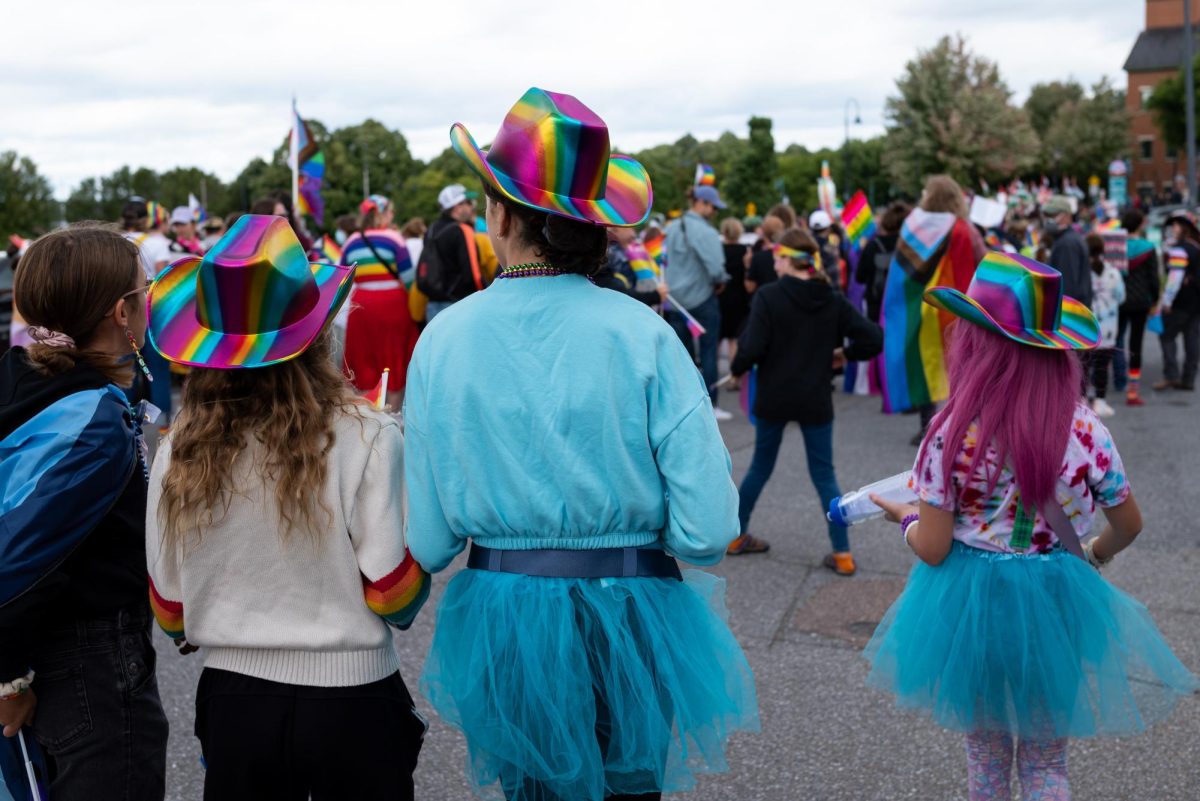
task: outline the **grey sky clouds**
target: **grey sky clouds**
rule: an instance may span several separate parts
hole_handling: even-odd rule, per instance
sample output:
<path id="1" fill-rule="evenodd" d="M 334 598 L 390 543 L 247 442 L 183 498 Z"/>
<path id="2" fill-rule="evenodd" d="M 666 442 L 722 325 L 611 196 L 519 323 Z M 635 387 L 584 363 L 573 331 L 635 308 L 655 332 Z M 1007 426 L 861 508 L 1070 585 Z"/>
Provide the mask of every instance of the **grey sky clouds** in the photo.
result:
<path id="1" fill-rule="evenodd" d="M 587 2 L 430 0 L 394 2 L 343 0 L 272 2 L 216 0 L 184 4 L 132 0 L 119 4 L 61 0 L 39 3 L 8 3 L 0 25 L 7 45 L 0 52 L 0 150 L 13 149 L 34 159 L 62 197 L 84 177 L 110 172 L 123 164 L 161 169 L 194 164 L 230 180 L 254 156 L 268 156 L 287 131 L 290 97 L 296 93 L 302 114 L 336 128 L 371 116 L 404 132 L 416 157 L 429 158 L 446 147 L 449 124 L 461 119 L 481 141 L 490 140 L 507 108 L 532 84 L 577 95 L 607 120 L 617 146 L 631 151 L 691 133 L 705 139 L 729 129 L 743 135 L 750 114 L 773 117 L 777 142 L 822 146 L 842 142 L 845 98 L 858 99 L 864 122 L 851 135 L 870 136 L 883 130 L 883 105 L 906 61 L 945 33 L 962 32 L 976 51 L 994 60 L 1020 100 L 1037 81 L 1074 77 L 1088 84 L 1106 76 L 1123 86 L 1122 64 L 1143 22 L 1143 3 L 1132 0 L 839 0 L 835 2 L 736 0 L 713 2 L 662 0 Z"/>

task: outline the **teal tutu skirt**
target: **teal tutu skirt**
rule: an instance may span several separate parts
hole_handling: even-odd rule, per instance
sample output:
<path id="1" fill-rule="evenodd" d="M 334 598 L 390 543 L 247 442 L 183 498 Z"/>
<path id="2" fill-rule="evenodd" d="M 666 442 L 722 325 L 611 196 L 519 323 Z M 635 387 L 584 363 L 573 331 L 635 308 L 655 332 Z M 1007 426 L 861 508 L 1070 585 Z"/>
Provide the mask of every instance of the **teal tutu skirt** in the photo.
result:
<path id="1" fill-rule="evenodd" d="M 432 646 L 421 681 L 422 691 L 443 718 L 463 731 L 469 749 L 469 775 L 481 793 L 498 797 L 497 780 L 508 797 L 518 799 L 553 797 L 578 801 L 597 801 L 610 794 L 684 790 L 693 786 L 695 774 L 727 770 L 724 752 L 727 739 L 736 730 L 758 730 L 759 722 L 752 672 L 726 621 L 723 580 L 701 571 L 684 571 L 684 582 L 666 579 L 557 579 L 465 569 L 452 578 L 439 607 Z"/>
<path id="2" fill-rule="evenodd" d="M 1105 580 L 1088 564 L 1060 549 L 1045 555 L 996 554 L 955 542 L 946 560 L 936 568 L 920 562 L 913 569 L 905 589 L 884 618 L 864 652 L 871 665 L 867 684 L 894 694 L 900 707 L 924 712 L 942 727 L 963 731 L 992 730 L 1041 739 L 1137 733 L 1167 716 L 1180 698 L 1197 690 L 1197 679 L 1177 660 L 1143 605 Z"/>

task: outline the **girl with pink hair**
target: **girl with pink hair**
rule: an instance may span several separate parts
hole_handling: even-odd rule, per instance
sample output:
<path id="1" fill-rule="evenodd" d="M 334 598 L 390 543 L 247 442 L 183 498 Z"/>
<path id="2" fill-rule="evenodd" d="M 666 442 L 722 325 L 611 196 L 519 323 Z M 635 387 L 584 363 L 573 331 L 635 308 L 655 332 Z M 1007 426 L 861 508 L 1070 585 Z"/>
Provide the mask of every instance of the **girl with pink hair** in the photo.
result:
<path id="1" fill-rule="evenodd" d="M 1066 738 L 1137 733 L 1168 714 L 1178 699 L 1196 690 L 1197 679 L 1178 661 L 1142 605 L 1104 580 L 1098 571 L 1135 540 L 1143 522 L 1110 433 L 1080 398 L 1081 366 L 1071 351 L 1095 348 L 1100 336 L 1096 320 L 1085 306 L 1062 294 L 1059 272 L 1021 256 L 991 252 L 982 260 L 966 293 L 949 287 L 928 290 L 924 301 L 961 319 L 952 327 L 949 359 L 950 397 L 924 437 L 912 476 L 920 507 L 872 498 L 901 526 L 903 537 L 919 558 L 903 593 L 888 612 L 864 653 L 871 664 L 868 685 L 894 693 L 900 707 L 921 711 L 944 727 L 965 732 L 970 800 L 1009 799 L 1014 752 L 1024 801 L 1061 801 L 1070 797 L 1066 766 Z M 1082 546 L 1098 505 L 1107 524 Z"/>

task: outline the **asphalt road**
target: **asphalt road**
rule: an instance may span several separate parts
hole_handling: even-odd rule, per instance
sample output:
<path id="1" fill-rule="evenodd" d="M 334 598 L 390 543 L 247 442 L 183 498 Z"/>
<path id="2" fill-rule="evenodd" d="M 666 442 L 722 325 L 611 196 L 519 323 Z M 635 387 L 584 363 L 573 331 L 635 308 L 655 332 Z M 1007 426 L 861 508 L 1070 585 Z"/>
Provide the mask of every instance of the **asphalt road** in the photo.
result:
<path id="1" fill-rule="evenodd" d="M 889 698 L 866 689 L 861 647 L 903 584 L 914 558 L 888 523 L 867 523 L 851 532 L 860 571 L 853 579 L 837 578 L 819 566 L 828 544 L 819 504 L 807 476 L 799 430 L 788 431 L 775 473 L 752 520 L 753 533 L 772 541 L 770 554 L 729 558 L 712 570 L 727 578 L 731 624 L 756 673 L 763 732 L 739 737 L 731 744 L 729 773 L 704 779 L 688 797 L 724 801 L 874 801 L 966 799 L 962 738 L 893 708 Z M 1109 579 L 1144 602 L 1178 655 L 1194 671 L 1200 674 L 1200 531 L 1196 524 L 1200 462 L 1200 398 L 1193 394 L 1147 392 L 1148 406 L 1131 410 L 1120 404 L 1110 425 L 1146 519 L 1145 533 L 1105 572 Z M 1075 798 L 1091 801 L 1194 801 L 1200 797 L 1200 697 L 1182 702 L 1170 719 L 1139 738 L 1072 742 L 1069 762 Z M 915 450 L 907 443 L 917 425 L 915 417 L 882 417 L 877 399 L 838 395 L 834 458 L 843 491 L 911 467 Z M 162 696 L 172 724 L 168 772 L 168 799 L 200 799 L 203 779 L 198 746 L 192 734 L 194 692 L 201 665 L 200 655 L 180 658 L 161 637 L 159 671 Z M 438 721 L 422 698 L 420 709 L 432 722 L 417 772 L 417 798 L 426 801 L 458 801 L 472 796 L 463 774 L 466 747 L 458 733 Z M 395 637 L 405 677 L 414 691 L 430 640 L 435 607 L 449 573 L 437 577 L 433 597 L 413 629 Z M 749 464 L 754 431 L 737 409 L 735 396 L 725 395 L 721 404 L 737 417 L 721 426 L 739 481 Z M 1149 336 L 1144 374 L 1150 384 L 1159 376 L 1158 340 Z"/>

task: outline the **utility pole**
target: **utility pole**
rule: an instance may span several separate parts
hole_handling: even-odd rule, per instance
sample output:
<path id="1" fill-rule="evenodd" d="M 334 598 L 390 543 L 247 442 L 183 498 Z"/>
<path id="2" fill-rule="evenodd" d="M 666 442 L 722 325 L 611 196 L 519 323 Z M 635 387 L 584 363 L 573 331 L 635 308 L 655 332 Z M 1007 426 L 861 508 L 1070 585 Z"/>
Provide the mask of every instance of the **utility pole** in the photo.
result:
<path id="1" fill-rule="evenodd" d="M 1195 89 L 1194 85 L 1193 52 L 1194 48 L 1192 14 L 1192 0 L 1184 0 L 1184 60 L 1185 88 L 1185 128 L 1187 152 L 1187 170 L 1188 204 L 1193 207 L 1197 204 L 1195 107 Z"/>
<path id="2" fill-rule="evenodd" d="M 861 124 L 861 110 L 857 100 L 849 97 L 844 104 L 844 132 L 842 176 L 842 194 L 844 198 L 848 198 L 850 194 L 850 157 L 849 150 L 850 128 L 851 121 L 850 114 L 851 105 L 855 108 L 854 124 Z"/>

